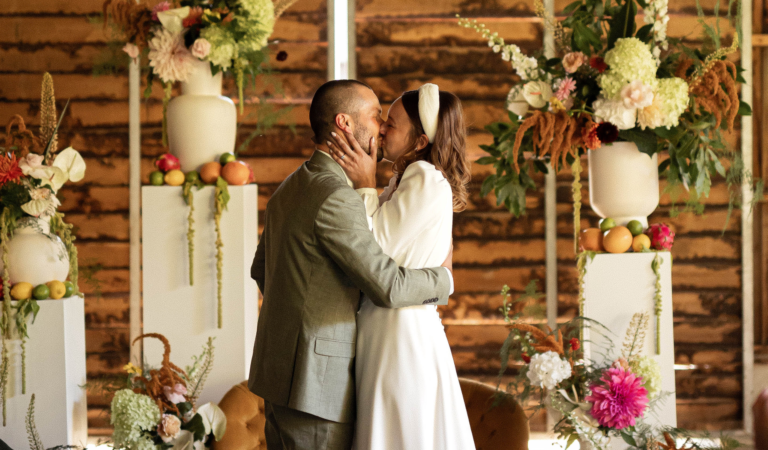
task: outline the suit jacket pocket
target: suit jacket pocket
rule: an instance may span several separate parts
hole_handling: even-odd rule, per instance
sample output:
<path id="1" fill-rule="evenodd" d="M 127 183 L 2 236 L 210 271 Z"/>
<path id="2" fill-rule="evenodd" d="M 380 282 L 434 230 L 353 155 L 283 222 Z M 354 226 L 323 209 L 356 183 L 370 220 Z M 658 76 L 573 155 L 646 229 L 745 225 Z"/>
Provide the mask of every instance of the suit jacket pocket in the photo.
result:
<path id="1" fill-rule="evenodd" d="M 349 342 L 320 338 L 316 338 L 315 346 L 314 350 L 316 354 L 333 357 L 352 358 L 355 356 L 355 352 L 356 346 L 355 342 Z"/>

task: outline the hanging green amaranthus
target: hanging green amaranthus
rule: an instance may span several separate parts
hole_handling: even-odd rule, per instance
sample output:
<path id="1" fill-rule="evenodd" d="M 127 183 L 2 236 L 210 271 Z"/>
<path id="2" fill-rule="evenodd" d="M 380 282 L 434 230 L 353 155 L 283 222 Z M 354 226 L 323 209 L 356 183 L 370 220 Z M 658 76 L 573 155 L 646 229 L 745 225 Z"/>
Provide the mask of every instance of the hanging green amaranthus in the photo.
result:
<path id="1" fill-rule="evenodd" d="M 582 187 L 581 180 L 581 170 L 582 170 L 580 158 L 576 157 L 571 167 L 573 178 L 572 186 L 573 206 L 574 232 L 574 252 L 578 255 L 579 251 L 578 244 L 580 229 L 580 215 L 582 203 L 581 204 L 582 196 L 581 191 Z"/>
<path id="2" fill-rule="evenodd" d="M 656 335 L 655 343 L 656 355 L 660 354 L 660 320 L 662 309 L 661 277 L 660 271 L 660 267 L 663 261 L 660 257 L 659 253 L 656 253 L 652 263 L 652 268 L 656 278 L 654 300 L 655 302 L 654 311 L 656 318 L 656 330 L 655 337 Z"/>
<path id="3" fill-rule="evenodd" d="M 227 205 L 230 199 L 227 182 L 220 176 L 216 181 L 215 196 L 215 211 L 214 215 L 216 235 L 217 237 L 215 244 L 216 250 L 217 287 L 217 318 L 218 328 L 222 329 L 222 289 L 223 267 L 223 253 L 222 249 L 224 245 L 221 236 L 221 231 L 220 222 L 223 211 L 227 209 Z"/>

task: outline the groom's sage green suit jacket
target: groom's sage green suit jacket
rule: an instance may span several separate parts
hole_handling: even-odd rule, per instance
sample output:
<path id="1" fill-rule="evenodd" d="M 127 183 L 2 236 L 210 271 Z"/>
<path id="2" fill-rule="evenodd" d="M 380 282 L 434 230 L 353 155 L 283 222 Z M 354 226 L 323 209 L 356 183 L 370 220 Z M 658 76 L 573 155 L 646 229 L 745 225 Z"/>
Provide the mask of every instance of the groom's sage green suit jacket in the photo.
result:
<path id="1" fill-rule="evenodd" d="M 249 389 L 269 402 L 301 411 L 335 422 L 349 423 L 355 420 L 355 398 L 354 361 L 356 345 L 356 318 L 362 291 L 378 306 L 390 308 L 426 304 L 447 304 L 451 280 L 445 268 L 414 270 L 401 268 L 381 250 L 369 228 L 362 199 L 347 183 L 341 167 L 329 157 L 317 152 L 282 183 L 267 205 L 264 230 L 250 271 L 263 295 L 249 379 Z"/>

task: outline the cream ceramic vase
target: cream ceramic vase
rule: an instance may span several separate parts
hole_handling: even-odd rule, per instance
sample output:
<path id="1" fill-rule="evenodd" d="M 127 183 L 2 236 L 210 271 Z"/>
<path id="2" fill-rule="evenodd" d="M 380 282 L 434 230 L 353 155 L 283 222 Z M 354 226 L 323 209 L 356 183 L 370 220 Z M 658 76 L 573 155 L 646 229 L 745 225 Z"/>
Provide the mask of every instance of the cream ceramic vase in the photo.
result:
<path id="1" fill-rule="evenodd" d="M 24 217 L 17 222 L 17 227 L 9 243 L 9 275 L 11 283 L 27 282 L 35 286 L 55 280 L 64 281 L 68 277 L 70 267 L 69 256 L 65 245 L 59 237 L 50 232 L 50 224 L 47 220 L 31 217 Z M 4 267 L 0 257 L 0 274 Z"/>
<path id="2" fill-rule="evenodd" d="M 222 153 L 233 152 L 235 147 L 237 115 L 235 105 L 231 99 L 222 95 L 222 72 L 212 76 L 209 63 L 195 59 L 195 68 L 190 74 L 187 81 L 181 83 L 182 94 L 169 102 L 167 114 L 167 128 L 170 152 L 180 160 L 181 168 L 184 172 L 197 170 L 205 163 L 216 161 Z"/>
<path id="3" fill-rule="evenodd" d="M 659 201 L 658 157 L 656 153 L 651 157 L 639 151 L 633 142 L 616 142 L 588 152 L 589 182 L 589 191 L 591 207 L 600 216 L 613 218 L 618 225 L 625 225 L 632 220 L 639 220 L 644 227 L 648 227 L 648 216 L 658 207 Z"/>

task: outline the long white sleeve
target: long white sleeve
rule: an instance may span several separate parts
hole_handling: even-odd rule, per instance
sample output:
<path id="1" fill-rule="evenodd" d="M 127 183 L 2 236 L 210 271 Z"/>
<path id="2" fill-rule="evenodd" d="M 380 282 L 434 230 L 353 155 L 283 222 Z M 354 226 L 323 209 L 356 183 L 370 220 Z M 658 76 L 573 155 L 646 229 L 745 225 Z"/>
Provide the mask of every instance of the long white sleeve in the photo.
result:
<path id="1" fill-rule="evenodd" d="M 366 206 L 366 210 L 371 219 L 372 230 L 376 240 L 388 254 L 395 255 L 399 254 L 414 244 L 416 239 L 434 239 L 428 235 L 437 223 L 446 215 L 452 215 L 452 192 L 449 184 L 442 174 L 431 164 L 421 161 L 409 165 L 396 188 L 392 182 L 381 197 L 377 197 L 374 192 L 360 192 Z M 451 294 L 453 291 L 453 278 L 451 273 Z M 384 200 L 389 195 L 389 199 L 379 204 L 379 198 Z M 394 188 L 394 194 L 388 195 Z"/>

